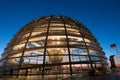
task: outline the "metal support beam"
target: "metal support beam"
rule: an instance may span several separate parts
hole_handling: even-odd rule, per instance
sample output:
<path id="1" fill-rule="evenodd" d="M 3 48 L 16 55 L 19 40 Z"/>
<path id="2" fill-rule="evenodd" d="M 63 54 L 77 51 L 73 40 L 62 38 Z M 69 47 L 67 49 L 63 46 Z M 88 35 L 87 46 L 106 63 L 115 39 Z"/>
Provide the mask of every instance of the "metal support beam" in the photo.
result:
<path id="1" fill-rule="evenodd" d="M 23 58 L 25 51 L 26 48 L 29 41 L 29 37 L 30 38 L 33 31 L 34 27 L 35 26 L 31 25 L 31 29 L 28 37 L 27 38 L 25 45 L 22 51 L 22 56 L 21 54 L 19 65 L 18 66 L 17 77 L 19 77 L 19 73 L 21 68 L 21 66 L 23 62 Z"/>
<path id="2" fill-rule="evenodd" d="M 69 41 L 67 31 L 66 27 L 65 23 L 66 25 L 65 21 L 62 16 L 60 16 L 63 22 L 65 30 L 66 36 L 67 45 L 68 49 L 69 60 L 70 72 L 70 76 L 72 76 L 72 72 L 71 59 L 70 52 Z"/>
<path id="3" fill-rule="evenodd" d="M 52 15 L 51 18 L 49 20 L 47 29 L 45 42 L 44 52 L 43 63 L 43 64 L 42 77 L 44 79 L 45 65 L 46 55 L 47 49 L 46 51 L 47 46 L 47 42 L 49 33 L 50 22 L 52 18 Z"/>

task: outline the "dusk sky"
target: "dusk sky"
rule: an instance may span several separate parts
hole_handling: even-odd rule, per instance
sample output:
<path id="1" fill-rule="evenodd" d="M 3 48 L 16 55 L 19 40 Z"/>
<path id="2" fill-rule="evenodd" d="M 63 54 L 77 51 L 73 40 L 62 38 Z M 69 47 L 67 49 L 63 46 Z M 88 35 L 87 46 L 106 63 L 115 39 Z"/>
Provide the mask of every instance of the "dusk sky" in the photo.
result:
<path id="1" fill-rule="evenodd" d="M 37 18 L 44 16 L 56 14 L 61 15 L 68 16 L 72 18 L 77 20 L 86 26 L 94 35 L 100 44 L 106 54 L 107 58 L 108 57 L 111 55 L 116 53 L 115 49 L 111 49 L 110 46 L 110 45 L 114 43 L 116 44 L 119 51 L 120 51 L 120 0 L 0 0 L 0 54 L 4 52 L 4 49 L 19 29 L 31 21 Z"/>

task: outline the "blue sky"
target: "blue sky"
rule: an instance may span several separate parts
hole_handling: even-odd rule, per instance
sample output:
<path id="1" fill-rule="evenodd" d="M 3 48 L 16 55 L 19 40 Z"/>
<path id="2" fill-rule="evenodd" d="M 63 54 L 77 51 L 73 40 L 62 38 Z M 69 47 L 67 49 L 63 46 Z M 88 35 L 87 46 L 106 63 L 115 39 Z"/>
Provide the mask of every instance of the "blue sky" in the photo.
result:
<path id="1" fill-rule="evenodd" d="M 58 14 L 71 17 L 79 21 L 85 25 L 94 35 L 100 44 L 106 54 L 107 58 L 108 57 L 111 55 L 116 53 L 115 49 L 111 49 L 110 46 L 111 44 L 116 43 L 118 50 L 120 50 L 120 9 L 120 0 L 0 0 L 0 54 L 3 53 L 4 49 L 7 45 L 7 44 L 16 33 L 19 29 L 34 19 L 38 18 L 42 16 L 50 15 L 54 14 Z"/>

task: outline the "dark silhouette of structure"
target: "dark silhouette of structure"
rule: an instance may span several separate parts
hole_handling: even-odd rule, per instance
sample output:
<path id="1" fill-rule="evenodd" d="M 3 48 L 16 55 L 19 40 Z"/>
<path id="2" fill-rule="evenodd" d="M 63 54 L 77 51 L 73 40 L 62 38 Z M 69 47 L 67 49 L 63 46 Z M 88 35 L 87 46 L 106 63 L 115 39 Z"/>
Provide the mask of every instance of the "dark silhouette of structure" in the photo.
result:
<path id="1" fill-rule="evenodd" d="M 116 68 L 115 62 L 114 59 L 114 55 L 111 55 L 109 58 L 111 65 L 111 69 Z"/>

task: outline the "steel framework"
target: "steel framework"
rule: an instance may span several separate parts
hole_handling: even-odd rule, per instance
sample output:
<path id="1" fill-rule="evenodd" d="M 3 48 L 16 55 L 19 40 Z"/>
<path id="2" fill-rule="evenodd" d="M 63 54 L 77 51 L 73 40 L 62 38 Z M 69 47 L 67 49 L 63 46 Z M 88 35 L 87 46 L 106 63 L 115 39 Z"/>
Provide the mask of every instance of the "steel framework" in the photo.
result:
<path id="1" fill-rule="evenodd" d="M 71 76 L 80 72 L 81 71 L 86 71 L 100 67 L 104 67 L 102 65 L 106 60 L 105 54 L 97 41 L 91 32 L 82 24 L 76 20 L 73 19 L 69 17 L 57 15 L 53 15 L 51 16 L 45 16 L 34 20 L 20 29 L 10 42 L 9 42 L 2 55 L 2 60 L 1 58 L 2 64 L 1 69 L 4 70 L 8 70 L 8 71 L 12 69 L 14 74 L 18 74 L 16 75 L 18 76 L 27 72 L 28 75 L 39 75 L 43 78 L 45 77 L 49 77 L 49 75 L 60 75 L 64 78 L 64 75 Z"/>

